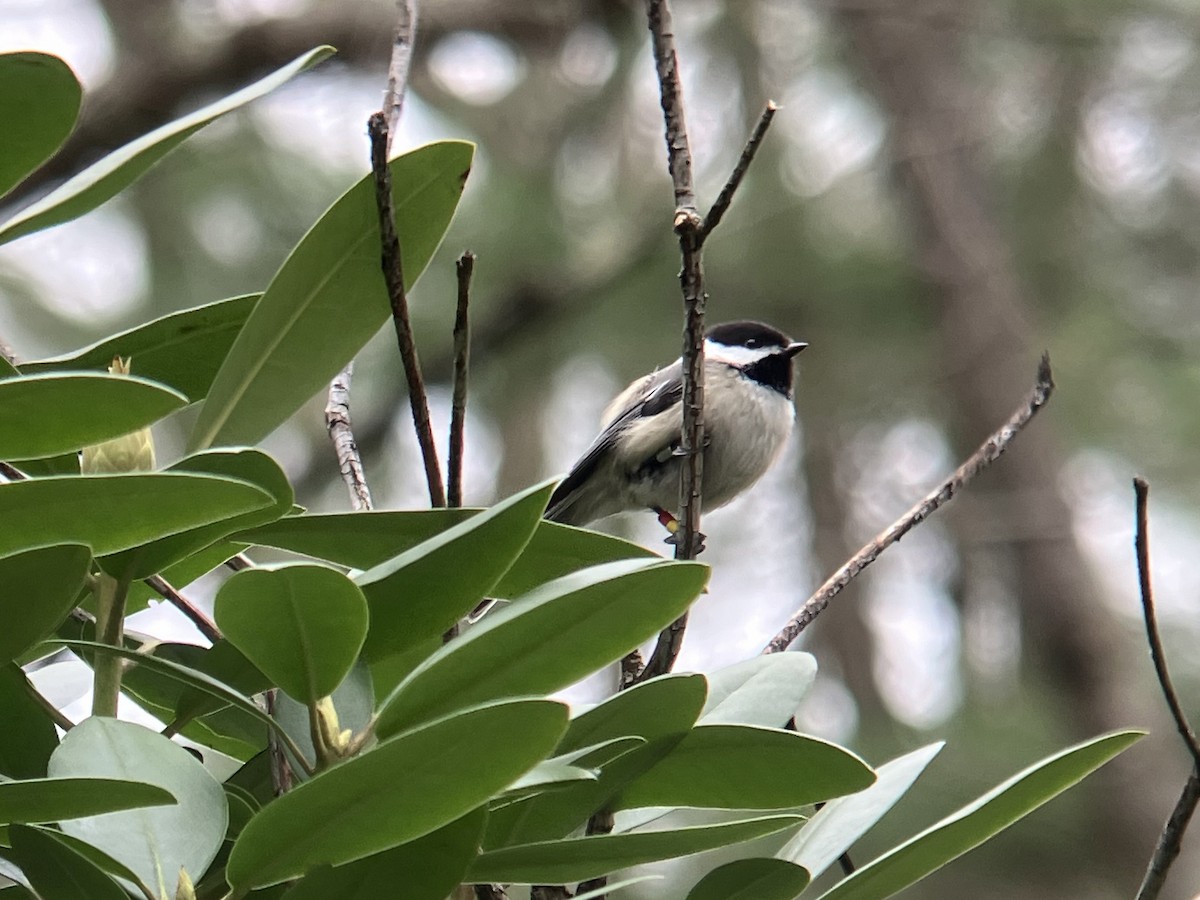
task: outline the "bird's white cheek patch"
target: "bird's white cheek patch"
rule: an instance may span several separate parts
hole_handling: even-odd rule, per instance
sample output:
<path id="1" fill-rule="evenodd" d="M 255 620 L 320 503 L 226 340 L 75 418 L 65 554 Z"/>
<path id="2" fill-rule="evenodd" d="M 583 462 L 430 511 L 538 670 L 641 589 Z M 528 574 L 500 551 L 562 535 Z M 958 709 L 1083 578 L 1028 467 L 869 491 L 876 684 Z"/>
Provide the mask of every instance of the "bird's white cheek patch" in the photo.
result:
<path id="1" fill-rule="evenodd" d="M 749 348 L 741 346 L 731 346 L 719 344 L 706 339 L 705 344 L 705 355 L 707 360 L 726 363 L 741 368 L 765 358 L 774 352 L 778 352 L 779 348 Z"/>

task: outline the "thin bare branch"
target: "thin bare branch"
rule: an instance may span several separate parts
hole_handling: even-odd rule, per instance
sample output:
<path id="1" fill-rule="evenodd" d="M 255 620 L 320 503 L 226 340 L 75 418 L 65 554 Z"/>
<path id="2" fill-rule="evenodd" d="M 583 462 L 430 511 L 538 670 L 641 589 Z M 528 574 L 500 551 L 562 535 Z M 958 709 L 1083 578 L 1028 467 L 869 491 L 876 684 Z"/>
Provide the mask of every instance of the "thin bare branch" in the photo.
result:
<path id="1" fill-rule="evenodd" d="M 761 115 L 746 144 L 730 176 L 713 204 L 704 220 L 700 237 L 702 242 L 718 225 L 731 204 L 734 195 L 745 176 L 778 109 L 777 104 L 773 100 L 768 100 Z"/>
<path id="2" fill-rule="evenodd" d="M 1183 709 L 1169 674 L 1157 621 L 1150 574 L 1150 560 L 1148 530 L 1148 502 L 1149 484 L 1137 476 L 1133 481 L 1136 501 L 1136 519 L 1135 542 L 1141 601 L 1151 656 L 1159 684 L 1179 733 L 1193 760 L 1192 770 L 1177 802 L 1162 830 L 1137 895 L 1137 900 L 1155 900 L 1163 887 L 1170 867 L 1179 855 L 1184 834 L 1200 800 L 1200 745 Z"/>
<path id="3" fill-rule="evenodd" d="M 457 287 L 457 299 L 456 316 L 453 331 L 454 357 L 454 369 L 451 418 L 449 436 L 447 486 L 449 507 L 462 507 L 464 441 L 470 345 L 470 335 L 468 313 L 470 285 L 476 256 L 469 250 L 462 253 L 456 263 Z"/>
<path id="4" fill-rule="evenodd" d="M 391 140 L 397 129 L 403 105 L 416 35 L 417 21 L 417 10 L 415 0 L 397 0 L 397 19 L 394 33 L 389 67 L 387 88 L 382 109 L 388 128 L 388 140 L 387 149 L 390 156 Z"/>
<path id="5" fill-rule="evenodd" d="M 360 453 L 352 428 L 350 409 L 350 394 L 354 364 L 353 359 L 334 378 L 330 385 L 325 413 L 326 428 L 334 447 L 341 475 L 350 493 L 351 505 L 355 511 L 372 509 L 373 505 Z"/>
<path id="6" fill-rule="evenodd" d="M 401 250 L 396 231 L 391 185 L 391 173 L 387 161 L 389 129 L 382 113 L 375 113 L 369 119 L 368 130 L 371 141 L 372 170 L 374 174 L 381 243 L 381 265 L 387 287 L 399 349 L 409 389 L 410 406 L 415 430 L 422 454 L 431 506 L 445 508 L 446 498 L 431 426 L 427 396 L 413 337 L 403 276 Z"/>
<path id="7" fill-rule="evenodd" d="M 952 499 L 962 488 L 1006 451 L 1011 442 L 1045 404 L 1053 392 L 1054 387 L 1048 354 L 1040 362 L 1034 387 L 1005 424 L 993 434 L 945 481 L 880 534 L 862 548 L 813 594 L 761 652 L 766 654 L 784 651 L 845 586 L 880 556 L 882 552 Z"/>
<path id="8" fill-rule="evenodd" d="M 188 618 L 204 637 L 214 644 L 222 638 L 221 632 L 213 621 L 203 611 L 184 596 L 160 575 L 155 574 L 145 579 L 144 583 L 157 592 Z"/>

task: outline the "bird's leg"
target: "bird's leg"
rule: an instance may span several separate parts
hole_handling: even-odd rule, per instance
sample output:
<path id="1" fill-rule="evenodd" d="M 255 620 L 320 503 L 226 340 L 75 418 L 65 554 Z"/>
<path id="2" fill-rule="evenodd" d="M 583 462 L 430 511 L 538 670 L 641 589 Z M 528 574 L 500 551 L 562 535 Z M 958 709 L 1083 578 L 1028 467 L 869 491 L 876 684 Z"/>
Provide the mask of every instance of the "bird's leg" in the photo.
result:
<path id="1" fill-rule="evenodd" d="M 670 533 L 663 543 L 675 546 L 679 545 L 682 539 L 680 522 L 672 513 L 661 507 L 655 506 L 650 508 L 656 513 L 661 525 Z M 705 547 L 705 535 L 697 532 L 695 546 L 695 553 L 699 554 Z"/>

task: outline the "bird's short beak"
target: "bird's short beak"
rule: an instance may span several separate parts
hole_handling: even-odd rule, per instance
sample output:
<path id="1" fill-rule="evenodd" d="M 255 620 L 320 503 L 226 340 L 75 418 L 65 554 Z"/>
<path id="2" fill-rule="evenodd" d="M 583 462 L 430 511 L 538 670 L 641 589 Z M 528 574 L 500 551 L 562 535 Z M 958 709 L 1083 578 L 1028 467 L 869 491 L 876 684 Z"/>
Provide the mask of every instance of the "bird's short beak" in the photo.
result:
<path id="1" fill-rule="evenodd" d="M 788 358 L 792 358 L 806 348 L 808 344 L 804 342 L 791 342 L 785 349 L 785 353 Z"/>

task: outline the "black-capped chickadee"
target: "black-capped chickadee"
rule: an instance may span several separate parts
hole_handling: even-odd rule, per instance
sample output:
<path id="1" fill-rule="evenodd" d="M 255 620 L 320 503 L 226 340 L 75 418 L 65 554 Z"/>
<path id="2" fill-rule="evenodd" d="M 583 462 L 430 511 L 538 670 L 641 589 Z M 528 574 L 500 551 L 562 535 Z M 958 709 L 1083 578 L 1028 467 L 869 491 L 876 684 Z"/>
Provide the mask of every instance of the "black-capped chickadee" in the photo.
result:
<path id="1" fill-rule="evenodd" d="M 808 344 L 791 340 L 777 329 L 757 321 L 736 321 L 713 326 L 705 335 L 705 440 L 702 481 L 702 510 L 711 510 L 726 504 L 757 481 L 777 458 L 794 426 L 792 358 Z M 544 518 L 565 524 L 585 525 L 618 512 L 651 508 L 674 535 L 674 515 L 680 500 L 682 408 L 682 360 L 635 381 L 611 402 L 603 416 L 602 431 L 560 484 L 551 498 Z"/>

